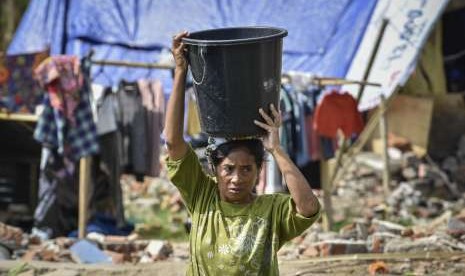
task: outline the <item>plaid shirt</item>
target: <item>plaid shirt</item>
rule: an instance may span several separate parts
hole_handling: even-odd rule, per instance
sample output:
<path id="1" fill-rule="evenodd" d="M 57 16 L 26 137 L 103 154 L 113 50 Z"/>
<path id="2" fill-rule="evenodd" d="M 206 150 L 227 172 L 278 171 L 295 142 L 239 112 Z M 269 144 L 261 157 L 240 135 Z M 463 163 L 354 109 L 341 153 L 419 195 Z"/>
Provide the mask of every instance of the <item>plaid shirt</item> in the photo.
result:
<path id="1" fill-rule="evenodd" d="M 86 94 L 81 90 L 81 99 L 74 113 L 75 123 L 73 124 L 66 120 L 62 111 L 55 109 L 51 106 L 49 96 L 45 94 L 45 108 L 38 121 L 34 134 L 34 138 L 45 146 L 53 148 L 57 148 L 59 153 L 75 161 L 82 157 L 91 155 L 99 152 L 98 138 L 95 124 L 93 120 L 90 104 Z"/>

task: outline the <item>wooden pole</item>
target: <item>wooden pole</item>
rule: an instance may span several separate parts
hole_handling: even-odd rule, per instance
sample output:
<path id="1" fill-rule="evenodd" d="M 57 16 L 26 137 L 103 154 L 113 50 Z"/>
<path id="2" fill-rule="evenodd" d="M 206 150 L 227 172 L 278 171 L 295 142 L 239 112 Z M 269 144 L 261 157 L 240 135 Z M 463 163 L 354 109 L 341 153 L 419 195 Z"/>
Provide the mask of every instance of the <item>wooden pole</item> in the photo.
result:
<path id="1" fill-rule="evenodd" d="M 362 81 L 360 85 L 360 89 L 357 94 L 356 102 L 359 103 L 363 95 L 366 84 L 365 82 L 368 80 L 369 74 L 373 65 L 382 40 L 387 26 L 389 21 L 387 19 L 383 19 L 380 29 L 377 35 L 376 42 L 370 56 L 369 62 L 363 76 Z M 333 184 L 336 179 L 339 169 L 342 165 L 342 156 L 346 153 L 347 149 L 347 139 L 344 137 L 341 142 L 341 148 L 337 151 L 336 156 L 336 164 L 330 180 Z"/>
<path id="2" fill-rule="evenodd" d="M 78 229 L 78 238 L 83 239 L 86 234 L 86 230 L 88 215 L 88 195 L 90 176 L 91 161 L 90 157 L 84 157 L 80 159 L 79 183 L 79 206 Z"/>
<path id="3" fill-rule="evenodd" d="M 389 164 L 388 143 L 388 128 L 386 116 L 386 101 L 384 95 L 381 95 L 380 111 L 381 113 L 379 126 L 383 152 L 382 151 L 384 167 L 383 168 L 383 187 L 385 196 L 388 196 L 390 190 L 389 186 L 390 182 L 390 168 Z"/>
<path id="4" fill-rule="evenodd" d="M 331 183 L 329 180 L 329 160 L 321 160 L 320 165 L 321 184 L 323 191 L 323 202 L 324 212 L 322 217 L 323 221 L 323 229 L 326 231 L 330 231 L 334 223 L 333 218 L 333 211 L 331 197 Z"/>

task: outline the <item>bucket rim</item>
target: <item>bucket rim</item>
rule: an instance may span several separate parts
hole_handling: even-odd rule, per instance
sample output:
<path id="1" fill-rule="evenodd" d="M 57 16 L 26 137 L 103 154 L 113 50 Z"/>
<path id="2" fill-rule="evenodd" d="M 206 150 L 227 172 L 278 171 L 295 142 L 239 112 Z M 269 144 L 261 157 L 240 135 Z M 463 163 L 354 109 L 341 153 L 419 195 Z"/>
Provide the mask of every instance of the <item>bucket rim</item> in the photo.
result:
<path id="1" fill-rule="evenodd" d="M 277 27 L 263 26 L 245 26 L 241 27 L 233 27 L 221 28 L 209 29 L 193 32 L 189 35 L 195 34 L 212 32 L 226 30 L 251 29 L 271 29 L 277 31 L 275 34 L 270 35 L 251 38 L 236 39 L 224 40 L 207 40 L 195 39 L 187 37 L 182 38 L 182 42 L 188 45 L 203 46 L 223 46 L 241 44 L 245 44 L 264 41 L 264 40 L 268 40 L 277 38 L 281 38 L 286 37 L 288 33 L 286 29 L 281 28 Z"/>

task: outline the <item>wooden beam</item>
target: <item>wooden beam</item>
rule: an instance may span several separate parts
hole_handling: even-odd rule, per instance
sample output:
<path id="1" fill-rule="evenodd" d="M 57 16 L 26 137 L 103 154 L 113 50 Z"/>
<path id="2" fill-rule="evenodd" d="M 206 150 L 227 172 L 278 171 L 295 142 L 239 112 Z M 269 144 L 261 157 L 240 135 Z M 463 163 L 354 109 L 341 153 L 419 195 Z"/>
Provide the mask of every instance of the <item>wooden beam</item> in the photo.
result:
<path id="1" fill-rule="evenodd" d="M 14 113 L 10 113 L 0 112 L 0 120 L 18 121 L 29 122 L 37 122 L 38 118 L 38 116 L 34 114 L 30 114 Z"/>

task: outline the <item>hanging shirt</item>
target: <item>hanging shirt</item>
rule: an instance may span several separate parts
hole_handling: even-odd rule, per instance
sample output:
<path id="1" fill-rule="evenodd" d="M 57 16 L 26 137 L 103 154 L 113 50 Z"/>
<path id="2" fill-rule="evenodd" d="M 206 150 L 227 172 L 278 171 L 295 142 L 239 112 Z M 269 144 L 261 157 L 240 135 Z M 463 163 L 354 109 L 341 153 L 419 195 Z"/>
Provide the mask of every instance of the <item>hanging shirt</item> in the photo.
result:
<path id="1" fill-rule="evenodd" d="M 332 92 L 324 96 L 320 104 L 317 105 L 315 112 L 314 127 L 318 134 L 326 137 L 333 138 L 337 137 L 337 130 L 341 129 L 347 139 L 348 138 L 355 134 L 359 134 L 363 129 L 363 121 L 361 115 L 358 111 L 356 100 L 348 93 L 339 93 L 336 91 L 332 91 Z"/>
<path id="2" fill-rule="evenodd" d="M 51 148 L 56 148 L 58 153 L 74 161 L 78 160 L 82 157 L 92 155 L 98 153 L 99 149 L 96 127 L 94 123 L 90 105 L 83 92 L 81 99 L 75 110 L 74 117 L 75 124 L 72 126 L 68 124 L 62 111 L 53 108 L 47 95 L 45 96 L 44 105 L 44 110 L 40 116 L 34 132 L 34 138 L 45 146 Z"/>
<path id="3" fill-rule="evenodd" d="M 172 182 L 180 191 L 184 201 L 192 217 L 192 226 L 190 236 L 190 263 L 187 275 L 279 275 L 278 267 L 277 252 L 284 243 L 299 235 L 320 217 L 318 213 L 309 218 L 304 217 L 297 213 L 295 204 L 290 196 L 282 194 L 263 195 L 259 196 L 250 204 L 233 204 L 221 201 L 216 180 L 206 175 L 202 169 L 197 156 L 190 146 L 188 151 L 182 159 L 175 161 L 167 159 L 168 174 Z"/>
<path id="4" fill-rule="evenodd" d="M 146 140 L 148 152 L 146 155 L 146 175 L 154 177 L 159 176 L 160 170 L 160 149 L 161 139 L 160 137 L 164 126 L 165 106 L 164 90 L 161 81 L 155 80 L 156 81 L 143 80 L 139 80 L 138 85 L 142 98 L 142 104 L 145 110 L 146 124 Z"/>
<path id="5" fill-rule="evenodd" d="M 119 127 L 118 128 L 122 135 L 121 156 L 122 163 L 121 164 L 125 169 L 128 172 L 134 173 L 138 181 L 142 181 L 147 169 L 147 127 L 145 110 L 142 103 L 142 96 L 139 90 L 139 85 L 135 82 L 131 82 L 121 81 L 117 92 L 118 104 L 121 109 L 120 112 L 120 117 L 118 121 Z"/>

